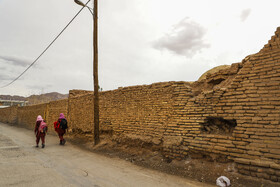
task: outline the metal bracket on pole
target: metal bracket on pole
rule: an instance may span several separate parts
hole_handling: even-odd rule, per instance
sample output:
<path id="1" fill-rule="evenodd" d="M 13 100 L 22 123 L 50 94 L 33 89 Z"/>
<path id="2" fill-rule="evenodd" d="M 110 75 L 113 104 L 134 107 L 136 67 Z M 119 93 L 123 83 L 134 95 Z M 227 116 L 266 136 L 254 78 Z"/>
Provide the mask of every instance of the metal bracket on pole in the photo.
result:
<path id="1" fill-rule="evenodd" d="M 88 6 L 87 5 L 87 3 L 85 4 L 79 0 L 74 0 L 75 3 L 81 6 L 85 7 L 89 8 L 88 9 L 91 13 L 94 17 L 94 12 L 93 8 L 92 8 Z M 88 2 L 89 2 L 89 1 L 88 0 Z"/>

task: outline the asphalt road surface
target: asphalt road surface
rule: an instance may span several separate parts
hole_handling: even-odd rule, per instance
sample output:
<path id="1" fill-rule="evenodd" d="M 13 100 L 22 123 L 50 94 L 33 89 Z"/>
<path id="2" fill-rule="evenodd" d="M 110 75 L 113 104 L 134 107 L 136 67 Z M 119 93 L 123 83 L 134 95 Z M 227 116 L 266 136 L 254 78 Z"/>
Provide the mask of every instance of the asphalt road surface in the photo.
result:
<path id="1" fill-rule="evenodd" d="M 136 187 L 140 186 L 147 187 L 170 187 L 181 186 L 187 187 L 206 186 L 205 184 L 192 181 L 186 179 L 133 165 L 129 162 L 115 158 L 110 158 L 84 150 L 67 142 L 65 146 L 58 145 L 59 141 L 57 136 L 47 134 L 46 141 L 46 146 L 44 149 L 35 147 L 35 136 L 33 131 L 0 123 L 0 187 L 12 186 L 29 187 L 44 186 L 52 187 L 67 186 L 112 187 Z"/>

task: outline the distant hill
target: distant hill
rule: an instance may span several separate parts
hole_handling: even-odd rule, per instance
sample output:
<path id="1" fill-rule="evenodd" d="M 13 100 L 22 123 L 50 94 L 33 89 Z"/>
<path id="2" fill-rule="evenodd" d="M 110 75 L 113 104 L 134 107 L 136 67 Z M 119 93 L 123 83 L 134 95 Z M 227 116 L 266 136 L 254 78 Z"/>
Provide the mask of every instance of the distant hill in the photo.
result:
<path id="1" fill-rule="evenodd" d="M 55 92 L 50 92 L 52 93 L 48 93 L 39 95 L 32 95 L 28 97 L 27 96 L 28 105 L 33 105 L 37 104 L 46 103 L 52 101 L 54 101 L 68 98 L 68 94 L 62 94 Z"/>
<path id="2" fill-rule="evenodd" d="M 0 95 L 0 99 L 3 100 L 15 100 L 22 101 L 26 101 L 26 98 L 25 97 L 14 95 L 16 96 L 4 95 Z"/>
<path id="3" fill-rule="evenodd" d="M 68 98 L 68 94 L 62 94 L 55 92 L 50 92 L 52 93 L 48 93 L 39 95 L 32 95 L 28 97 L 16 96 L 4 95 L 0 95 L 0 99 L 5 100 L 13 100 L 24 101 L 28 101 L 28 105 L 32 105 L 46 103 L 52 101 L 54 101 Z"/>

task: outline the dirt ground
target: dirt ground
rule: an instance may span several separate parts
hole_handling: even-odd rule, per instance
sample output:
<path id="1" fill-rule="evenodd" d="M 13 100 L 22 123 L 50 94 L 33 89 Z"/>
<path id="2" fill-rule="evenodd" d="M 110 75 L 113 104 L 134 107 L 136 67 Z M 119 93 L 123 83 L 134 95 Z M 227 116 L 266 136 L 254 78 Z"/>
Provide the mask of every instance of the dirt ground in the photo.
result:
<path id="1" fill-rule="evenodd" d="M 207 161 L 200 159 L 193 159 L 189 158 L 184 160 L 179 161 L 175 160 L 169 160 L 163 157 L 159 151 L 154 151 L 148 148 L 133 147 L 127 145 L 123 145 L 113 142 L 106 138 L 101 136 L 101 141 L 99 145 L 95 146 L 93 144 L 93 139 L 91 136 L 81 135 L 77 135 L 75 136 L 67 137 L 73 144 L 96 153 L 98 153 L 110 157 L 116 157 L 120 158 L 137 165 L 161 171 L 166 173 L 175 175 L 206 183 L 207 184 L 216 184 L 216 179 L 220 176 L 225 176 L 229 178 L 231 182 L 231 187 L 280 187 L 280 184 L 266 180 L 260 179 L 255 178 L 238 174 L 234 163 L 222 163 Z"/>

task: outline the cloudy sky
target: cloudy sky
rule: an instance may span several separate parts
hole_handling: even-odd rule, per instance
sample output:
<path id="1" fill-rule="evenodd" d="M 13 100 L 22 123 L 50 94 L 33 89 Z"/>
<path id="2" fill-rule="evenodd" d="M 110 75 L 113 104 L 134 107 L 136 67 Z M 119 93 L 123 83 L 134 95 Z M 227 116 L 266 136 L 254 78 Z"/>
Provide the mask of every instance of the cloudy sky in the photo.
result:
<path id="1" fill-rule="evenodd" d="M 239 62 L 248 55 L 258 52 L 267 42 L 280 24 L 279 0 L 184 0 L 99 0 L 99 85 L 104 90 L 111 90 L 126 86 L 149 84 L 168 81 L 195 81 L 206 71 L 216 66 Z M 0 0 L 0 87 L 9 83 L 26 69 L 42 52 L 81 8 L 71 0 Z M 93 90 L 92 61 L 92 17 L 88 10 L 84 9 L 81 13 L 47 52 L 20 79 L 9 86 L 0 89 L 0 95 L 5 94 L 27 96 L 34 94 L 53 92 L 67 93 L 72 89 Z"/>

